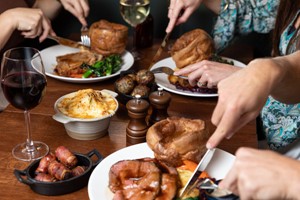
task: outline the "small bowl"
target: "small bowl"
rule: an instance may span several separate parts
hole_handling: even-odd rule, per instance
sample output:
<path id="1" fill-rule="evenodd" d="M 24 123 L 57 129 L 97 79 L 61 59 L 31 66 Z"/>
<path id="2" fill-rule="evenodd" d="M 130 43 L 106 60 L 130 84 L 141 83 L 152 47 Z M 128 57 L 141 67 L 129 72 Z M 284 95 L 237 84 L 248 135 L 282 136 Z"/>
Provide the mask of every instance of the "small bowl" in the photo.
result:
<path id="1" fill-rule="evenodd" d="M 60 111 L 57 106 L 60 101 L 66 97 L 70 95 L 73 95 L 75 92 L 65 95 L 59 98 L 55 103 L 54 108 L 57 114 L 53 115 L 53 119 L 64 124 L 67 134 L 71 137 L 75 139 L 82 140 L 91 140 L 99 138 L 104 136 L 107 134 L 110 122 L 111 117 L 115 114 L 118 109 L 119 105 L 117 100 L 116 97 L 118 94 L 112 91 L 103 89 L 105 90 L 101 90 L 101 92 L 103 92 L 107 93 L 111 95 L 115 101 L 117 105 L 115 110 L 112 114 L 102 117 L 89 119 L 75 118 L 70 117 L 66 115 L 61 112 Z"/>
<path id="2" fill-rule="evenodd" d="M 116 84 L 114 84 L 114 91 L 118 94 L 116 98 L 121 104 L 126 105 L 128 101 L 135 98 L 135 97 L 128 94 L 125 94 L 121 92 L 117 89 Z M 149 103 L 149 96 L 152 92 L 156 91 L 158 87 L 156 83 L 154 82 L 155 83 L 148 84 L 147 87 L 151 89 L 150 90 L 149 95 L 145 96 L 142 96 L 141 99 L 147 100 Z M 129 74 L 135 73 L 135 71 L 133 70 L 129 70 L 125 71 L 122 71 L 120 74 L 120 78 L 121 78 L 126 75 Z"/>
<path id="3" fill-rule="evenodd" d="M 120 91 L 119 92 L 115 86 L 115 92 L 119 95 L 116 98 L 121 104 L 126 105 L 128 101 L 131 101 L 129 100 L 136 98 L 133 96 L 122 93 Z M 157 86 L 156 84 L 152 84 L 150 87 L 150 93 L 151 93 L 157 90 Z M 148 95 L 146 96 L 142 96 L 141 99 L 143 99 L 149 102 L 149 97 Z"/>
<path id="4" fill-rule="evenodd" d="M 36 170 L 39 165 L 41 159 L 33 161 L 25 170 L 19 170 L 15 169 L 14 172 L 15 175 L 20 182 L 25 184 L 29 186 L 35 192 L 44 195 L 53 196 L 57 195 L 61 195 L 73 192 L 82 188 L 87 185 L 90 176 L 95 167 L 102 161 L 103 157 L 98 151 L 94 149 L 85 155 L 84 154 L 74 153 L 78 160 L 78 165 L 86 166 L 87 167 L 86 171 L 82 174 L 78 176 L 68 179 L 50 183 L 46 182 L 38 181 L 34 179 Z M 94 154 L 97 158 L 94 162 L 91 158 Z"/>

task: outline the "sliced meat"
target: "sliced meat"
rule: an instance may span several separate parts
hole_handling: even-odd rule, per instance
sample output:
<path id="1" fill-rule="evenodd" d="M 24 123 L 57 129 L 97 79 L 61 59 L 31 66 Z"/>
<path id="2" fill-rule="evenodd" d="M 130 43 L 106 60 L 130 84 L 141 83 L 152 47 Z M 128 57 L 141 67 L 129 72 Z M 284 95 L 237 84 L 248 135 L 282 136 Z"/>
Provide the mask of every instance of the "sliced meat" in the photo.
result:
<path id="1" fill-rule="evenodd" d="M 110 168 L 109 177 L 109 187 L 115 194 L 113 199 L 116 200 L 169 200 L 173 199 L 176 195 L 177 190 L 179 181 L 178 174 L 176 169 L 165 164 L 159 162 L 155 159 L 151 158 L 142 158 L 144 159 L 130 160 L 124 160 L 120 161 L 115 164 Z"/>
<path id="2" fill-rule="evenodd" d="M 81 67 L 82 64 L 85 63 L 89 65 L 93 65 L 96 61 L 101 60 L 103 56 L 92 52 L 90 51 L 79 51 L 81 52 L 72 53 L 56 57 L 57 64 L 54 70 L 58 75 L 68 77 L 72 77 L 73 74 L 80 74 L 84 73 L 83 69 Z"/>

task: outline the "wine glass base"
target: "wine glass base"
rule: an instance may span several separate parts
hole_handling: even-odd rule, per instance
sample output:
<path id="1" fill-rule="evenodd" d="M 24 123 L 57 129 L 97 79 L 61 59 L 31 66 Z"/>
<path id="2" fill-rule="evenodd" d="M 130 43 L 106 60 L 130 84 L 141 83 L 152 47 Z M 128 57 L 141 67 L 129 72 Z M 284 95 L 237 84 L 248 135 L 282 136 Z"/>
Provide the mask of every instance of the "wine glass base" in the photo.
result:
<path id="1" fill-rule="evenodd" d="M 45 143 L 37 141 L 33 141 L 34 149 L 33 151 L 27 149 L 26 147 L 26 143 L 18 144 L 17 147 L 16 145 L 12 151 L 13 156 L 17 159 L 19 160 L 26 161 L 31 161 L 36 160 L 41 158 L 49 153 L 49 148 Z"/>
<path id="2" fill-rule="evenodd" d="M 142 58 L 141 54 L 135 50 L 133 50 L 129 53 L 131 53 L 135 61 L 136 60 L 141 60 Z"/>

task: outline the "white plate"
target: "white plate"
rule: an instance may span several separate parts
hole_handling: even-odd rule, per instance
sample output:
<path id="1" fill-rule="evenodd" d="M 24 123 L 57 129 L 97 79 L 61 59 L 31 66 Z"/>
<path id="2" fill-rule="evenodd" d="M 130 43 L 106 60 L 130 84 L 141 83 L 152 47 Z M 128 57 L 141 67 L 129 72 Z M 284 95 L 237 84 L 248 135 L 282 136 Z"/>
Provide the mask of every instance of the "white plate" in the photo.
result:
<path id="1" fill-rule="evenodd" d="M 88 194 L 90 200 L 97 200 L 101 199 L 105 200 L 109 200 L 113 199 L 113 194 L 108 187 L 109 177 L 108 178 L 110 168 L 112 165 L 121 160 L 128 159 L 135 159 L 147 157 L 154 157 L 152 150 L 148 147 L 146 143 L 143 143 L 131 146 L 130 146 L 115 152 L 108 156 L 103 160 L 101 162 L 94 170 L 91 175 L 88 184 Z M 223 179 L 231 167 L 234 161 L 235 156 L 231 154 L 220 149 L 216 149 L 216 150 L 212 159 L 207 167 L 206 171 L 213 177 L 217 179 Z"/>
<path id="2" fill-rule="evenodd" d="M 159 74 L 155 74 L 155 79 L 158 86 L 170 92 L 186 96 L 201 97 L 215 97 L 219 95 L 217 93 L 209 94 L 205 93 L 193 92 L 185 90 L 181 90 L 176 88 L 175 85 L 171 84 L 168 79 L 168 75 L 167 75 L 163 73 L 157 73 Z M 153 69 L 157 68 L 161 66 L 167 66 L 173 69 L 177 68 L 175 63 L 171 57 L 168 58 L 164 59 L 159 61 L 152 66 L 151 69 Z M 221 58 L 228 60 L 229 61 L 233 61 L 234 65 L 240 67 L 245 67 L 246 65 L 236 60 L 230 58 L 224 57 Z"/>
<path id="3" fill-rule="evenodd" d="M 123 71 L 127 70 L 133 65 L 134 61 L 132 54 L 127 51 L 126 50 L 122 56 L 123 62 L 124 62 L 119 71 L 115 73 L 108 76 L 99 77 L 93 78 L 77 78 L 65 77 L 57 75 L 54 71 L 54 69 L 57 63 L 56 61 L 56 57 L 62 55 L 73 53 L 80 51 L 81 50 L 77 48 L 73 48 L 61 45 L 56 45 L 52 46 L 42 50 L 41 53 L 45 69 L 46 75 L 63 81 L 75 83 L 90 83 L 102 81 L 113 77 L 119 75 L 121 71 Z"/>

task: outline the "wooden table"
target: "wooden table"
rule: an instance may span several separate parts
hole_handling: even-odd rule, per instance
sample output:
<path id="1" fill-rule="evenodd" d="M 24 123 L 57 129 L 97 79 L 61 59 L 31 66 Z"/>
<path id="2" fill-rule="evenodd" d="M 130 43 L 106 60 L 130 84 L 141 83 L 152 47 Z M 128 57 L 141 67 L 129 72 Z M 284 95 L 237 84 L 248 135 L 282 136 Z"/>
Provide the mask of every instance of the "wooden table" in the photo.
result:
<path id="1" fill-rule="evenodd" d="M 73 139 L 67 135 L 63 125 L 52 119 L 54 112 L 53 106 L 55 101 L 60 97 L 65 94 L 85 88 L 102 89 L 109 89 L 113 90 L 113 83 L 116 81 L 117 77 L 101 82 L 89 84 L 78 84 L 63 82 L 49 77 L 46 94 L 43 99 L 41 104 L 31 111 L 31 116 L 33 135 L 33 139 L 47 143 L 52 151 L 60 145 L 64 145 L 73 151 L 82 153 L 86 153 L 95 148 L 100 151 L 103 156 L 107 156 L 119 149 L 126 147 L 126 127 L 129 121 L 126 108 L 121 105 L 116 115 L 112 118 L 109 130 L 109 134 L 104 137 L 90 141 L 82 141 Z M 37 194 L 31 190 L 29 186 L 21 183 L 17 180 L 13 173 L 14 169 L 24 170 L 30 163 L 18 161 L 12 156 L 11 151 L 15 145 L 26 140 L 24 117 L 22 111 L 16 109 L 10 106 L 0 115 L 0 199 L 29 199 L 33 200 L 48 199 L 68 199 L 81 200 L 88 199 L 88 195 L 87 186 L 73 193 L 60 196 L 45 196 Z M 172 94 L 172 100 L 168 112 L 170 116 L 179 116 L 193 118 L 199 118 L 207 121 L 210 131 L 214 131 L 215 127 L 210 122 L 211 115 L 216 104 L 218 98 L 202 98 L 190 97 Z M 257 147 L 255 128 L 255 122 L 253 121 L 240 130 L 232 139 L 223 141 L 219 148 L 234 154 L 238 147 L 243 146 Z M 238 46 L 233 48 L 228 49 L 223 55 L 248 63 L 252 59 L 251 48 Z M 143 68 L 147 68 L 159 45 L 158 43 L 149 48 L 141 50 L 143 59 L 134 64 L 133 69 L 136 70 Z M 161 58 L 168 56 L 166 52 Z"/>

